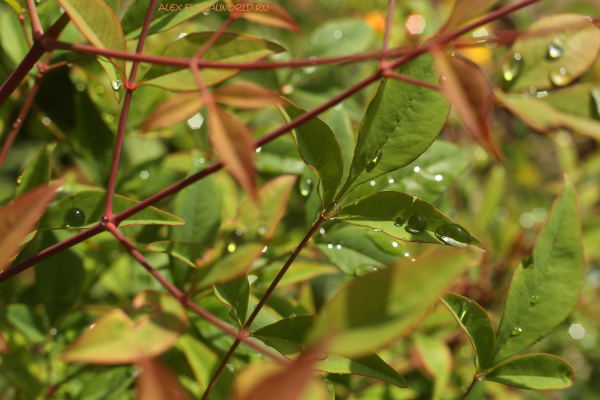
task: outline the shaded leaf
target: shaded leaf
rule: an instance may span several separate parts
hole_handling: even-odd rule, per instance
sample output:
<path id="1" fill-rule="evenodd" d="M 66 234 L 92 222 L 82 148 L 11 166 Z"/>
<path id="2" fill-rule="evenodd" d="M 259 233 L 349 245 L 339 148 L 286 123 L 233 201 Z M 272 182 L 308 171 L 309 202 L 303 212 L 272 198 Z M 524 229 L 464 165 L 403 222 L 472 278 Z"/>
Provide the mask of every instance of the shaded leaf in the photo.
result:
<path id="1" fill-rule="evenodd" d="M 398 192 L 380 192 L 362 198 L 344 207 L 337 213 L 338 219 L 355 225 L 369 227 L 399 240 L 429 243 L 444 243 L 434 234 L 438 228 L 448 224 L 455 224 L 452 220 L 431 205 L 409 194 Z M 426 221 L 426 228 L 420 233 L 413 233 L 408 230 L 408 222 L 412 215 L 421 215 Z M 471 235 L 472 245 L 486 251 L 486 246 L 478 239 Z M 403 224 L 398 227 L 397 218 L 403 218 Z M 457 242 L 456 245 L 463 247 L 464 243 Z"/>
<path id="2" fill-rule="evenodd" d="M 443 127 L 449 111 L 449 106 L 441 94 L 436 90 L 394 79 L 387 79 L 382 81 L 375 97 L 371 102 L 362 121 L 349 175 L 337 198 L 342 197 L 358 185 L 376 178 L 384 174 L 401 168 L 411 163 L 431 145 Z M 438 84 L 438 77 L 434 70 L 431 55 L 425 54 L 401 66 L 396 72 L 432 83 Z"/>
<path id="3" fill-rule="evenodd" d="M 495 342 L 495 333 L 494 328 L 486 312 L 479 304 L 468 298 L 450 293 L 443 299 L 441 299 L 442 303 L 446 306 L 459 325 L 468 335 L 476 354 L 476 366 L 480 372 L 489 362 L 493 354 Z"/>
<path id="4" fill-rule="evenodd" d="M 552 210 L 540 232 L 532 255 L 524 260 L 514 273 L 508 293 L 504 313 L 498 329 L 496 345 L 493 358 L 490 365 L 494 365 L 524 350 L 549 333 L 567 317 L 577 300 L 582 283 L 584 263 L 581 236 L 581 226 L 577 198 L 574 185 L 570 178 L 564 174 L 564 190 L 555 201 Z"/>
<path id="5" fill-rule="evenodd" d="M 218 106 L 215 112 L 209 114 L 209 123 L 210 137 L 214 148 L 218 153 L 220 157 L 227 166 L 230 172 L 244 190 L 254 196 L 256 191 L 256 175 L 254 165 L 254 159 L 255 149 L 251 139 L 251 132 L 249 128 L 236 118 L 232 116 Z"/>
<path id="6" fill-rule="evenodd" d="M 419 334 L 414 334 L 413 338 L 416 348 L 426 370 L 434 379 L 432 400 L 440 400 L 449 382 L 452 369 L 452 354 L 446 344 L 441 339 Z"/>
<path id="7" fill-rule="evenodd" d="M 575 376 L 575 372 L 570 364 L 561 358 L 547 354 L 531 354 L 523 356 L 515 357 L 499 364 L 485 374 L 485 379 L 488 380 L 498 382 L 511 386 L 529 389 L 543 390 L 556 389 L 562 389 L 570 387 Z"/>
<path id="8" fill-rule="evenodd" d="M 212 376 L 212 369 L 217 366 L 220 360 L 216 353 L 203 343 L 199 341 L 189 334 L 184 334 L 180 339 L 176 345 L 181 348 L 194 374 L 194 376 L 203 388 L 207 388 Z"/>
<path id="9" fill-rule="evenodd" d="M 229 84 L 223 85 L 213 92 L 213 96 L 216 101 L 224 105 L 243 110 L 252 110 L 265 108 L 272 105 L 283 103 L 279 97 L 265 88 L 253 82 L 242 81 L 238 81 Z"/>
<path id="10" fill-rule="evenodd" d="M 406 333 L 419 317 L 423 316 L 442 291 L 451 284 L 468 266 L 474 255 L 466 250 L 453 249 L 439 252 L 433 255 L 420 257 L 413 262 L 405 261 L 386 269 L 382 269 L 357 279 L 338 291 L 322 308 L 327 317 L 311 331 L 309 339 L 312 341 L 331 333 L 337 336 L 330 349 L 332 353 L 348 357 L 360 356 L 382 347 Z"/>
<path id="11" fill-rule="evenodd" d="M 186 121 L 200 111 L 203 105 L 203 101 L 198 93 L 187 93 L 170 96 L 156 107 L 148 117 L 144 119 L 142 130 L 146 132 L 152 131 L 164 128 L 169 128 L 173 125 Z"/>
<path id="12" fill-rule="evenodd" d="M 295 128 L 292 132 L 301 156 L 306 164 L 310 167 L 318 174 L 322 195 L 320 195 L 324 209 L 328 208 L 334 198 L 339 186 L 343 172 L 343 168 L 344 162 L 342 156 L 340 144 L 331 130 L 324 122 L 317 118 L 313 118 L 308 121 Z M 281 107 L 280 108 L 287 122 L 300 116 L 306 112 L 290 102 L 285 108 Z"/>
<path id="13" fill-rule="evenodd" d="M 39 314 L 36 314 L 31 308 L 24 304 L 9 304 L 1 309 L 0 313 L 4 319 L 10 323 L 13 327 L 19 331 L 32 343 L 44 343 L 46 340 L 46 336 L 44 332 L 43 323 Z"/>
<path id="14" fill-rule="evenodd" d="M 93 225 L 99 222 L 103 214 L 106 200 L 106 191 L 87 190 L 75 193 L 63 199 L 48 209 L 42 218 L 38 229 L 58 229 L 62 228 L 77 229 L 85 228 Z M 120 226 L 157 224 L 162 225 L 182 225 L 186 223 L 183 220 L 173 215 L 157 209 L 153 207 L 147 207 L 134 215 L 124 220 Z M 126 210 L 140 202 L 119 195 L 115 195 L 113 201 L 113 212 L 116 214 Z M 69 226 L 68 222 L 73 222 L 67 218 L 67 213 L 74 208 L 81 210 L 86 218 L 81 225 L 73 225 Z"/>
<path id="15" fill-rule="evenodd" d="M 231 308 L 230 315 L 232 319 L 238 323 L 240 329 L 242 329 L 246 321 L 250 291 L 248 278 L 245 274 L 239 278 L 220 285 L 213 285 L 213 290 L 215 295 L 220 302 Z"/>
<path id="16" fill-rule="evenodd" d="M 448 20 L 444 26 L 440 31 L 440 33 L 447 32 L 467 22 L 498 2 L 498 0 L 457 0 L 454 4 L 452 11 Z"/>
<path id="17" fill-rule="evenodd" d="M 327 118 L 326 123 L 330 128 L 339 142 L 344 162 L 341 181 L 347 178 L 350 168 L 350 161 L 353 155 L 355 145 L 354 132 L 351 124 L 350 115 L 343 109 L 339 109 L 334 108 L 330 110 Z"/>
<path id="18" fill-rule="evenodd" d="M 18 253 L 24 238 L 34 229 L 35 225 L 45 210 L 46 207 L 55 196 L 59 185 L 53 185 L 47 186 L 45 185 L 28 192 L 15 201 L 0 208 L 0 271 L 5 269 Z"/>
<path id="19" fill-rule="evenodd" d="M 174 372 L 163 363 L 158 357 L 154 359 L 143 359 L 138 362 L 141 372 L 136 381 L 136 385 L 138 390 L 137 397 L 138 400 L 189 400 L 191 398 L 182 386 Z"/>
<path id="20" fill-rule="evenodd" d="M 260 11 L 253 11 L 255 10 L 241 12 L 240 17 L 257 24 L 267 26 L 278 28 L 286 29 L 296 33 L 301 33 L 301 28 L 290 14 L 282 7 L 273 3 L 261 3 L 264 8 Z"/>
<path id="21" fill-rule="evenodd" d="M 206 52 L 202 59 L 209 61 L 236 62 L 243 62 L 247 63 L 260 60 L 270 55 L 284 51 L 284 48 L 274 43 L 250 36 L 224 32 Z M 162 66 L 157 65 L 150 69 L 143 79 L 143 83 L 160 87 L 174 91 L 196 91 L 198 87 L 195 79 L 190 70 L 185 67 Z M 188 35 L 178 40 L 165 49 L 162 55 L 167 57 L 192 58 L 212 36 L 214 32 L 203 32 Z M 241 70 L 228 69 L 202 68 L 201 72 L 204 83 L 209 87 L 238 74 Z"/>
<path id="22" fill-rule="evenodd" d="M 17 180 L 16 197 L 18 197 L 24 193 L 50 181 L 51 177 L 51 160 L 54 149 L 56 148 L 57 142 L 51 142 L 42 149 L 27 165 Z"/>
<path id="23" fill-rule="evenodd" d="M 159 241 L 151 243 L 146 246 L 147 250 L 166 253 L 184 262 L 195 269 L 196 266 L 195 261 L 203 256 L 206 251 L 212 248 L 212 246 L 198 243 L 193 243 L 173 241 Z"/>
<path id="24" fill-rule="evenodd" d="M 283 277 L 278 284 L 278 287 L 282 287 L 299 283 L 314 279 L 319 276 L 338 273 L 338 269 L 328 264 L 305 261 L 295 261 Z M 283 261 L 278 263 L 274 263 L 264 270 L 261 274 L 261 283 L 267 286 L 273 281 L 285 263 Z"/>
<path id="25" fill-rule="evenodd" d="M 131 368 L 128 366 L 120 366 L 122 367 L 111 368 L 96 375 L 91 381 L 87 382 L 80 395 L 79 399 L 92 400 L 114 399 L 117 396 L 122 393 L 130 386 L 134 379 Z"/>
<path id="26" fill-rule="evenodd" d="M 187 322 L 185 310 L 179 301 L 169 294 L 149 291 L 142 291 L 133 300 L 133 308 L 152 307 L 155 311 L 142 317 L 135 323 L 120 309 L 114 309 L 95 320 L 92 329 L 86 330 L 73 342 L 62 351 L 62 359 L 68 362 L 82 362 L 93 364 L 115 365 L 139 362 L 160 355 L 172 347 L 177 341 Z"/>
<path id="27" fill-rule="evenodd" d="M 103 0 L 59 0 L 59 3 L 82 34 L 93 46 L 103 49 L 108 49 L 122 51 L 126 51 L 125 39 L 122 26 L 117 16 L 111 8 Z M 120 76 L 125 77 L 125 62 L 121 59 L 109 59 L 118 67 Z"/>
<path id="28" fill-rule="evenodd" d="M 302 315 L 297 317 L 283 319 L 273 324 L 264 327 L 252 332 L 251 336 L 263 341 L 284 355 L 292 355 L 301 352 L 304 346 L 307 333 L 317 321 L 319 317 L 312 315 Z M 373 353 L 364 357 L 347 358 L 332 354 L 328 354 L 326 358 L 316 362 L 313 368 L 325 372 L 339 374 L 353 374 L 376 378 L 400 387 L 407 387 L 406 381 L 392 368 L 376 355 Z"/>
<path id="29" fill-rule="evenodd" d="M 337 56 L 355 54 L 372 49 L 373 43 L 375 39 L 375 31 L 361 19 L 355 18 L 339 18 L 327 22 L 321 25 L 311 33 L 311 40 L 305 52 L 306 56 Z M 338 29 L 343 35 L 338 39 L 334 34 Z"/>
<path id="30" fill-rule="evenodd" d="M 433 52 L 437 68 L 442 76 L 446 78 L 442 83 L 445 93 L 452 101 L 453 106 L 460 117 L 464 126 L 476 139 L 484 144 L 498 161 L 501 157 L 501 151 L 494 143 L 491 133 L 491 129 L 493 113 L 493 88 L 491 83 L 477 64 L 461 56 L 451 57 L 441 50 Z"/>
<path id="31" fill-rule="evenodd" d="M 582 14 L 556 14 L 541 19 L 533 24 L 529 28 L 523 35 L 519 36 L 505 56 L 503 67 L 506 87 L 511 90 L 535 88 L 537 91 L 555 86 L 565 86 L 586 72 L 595 61 L 600 50 L 600 30 Z"/>

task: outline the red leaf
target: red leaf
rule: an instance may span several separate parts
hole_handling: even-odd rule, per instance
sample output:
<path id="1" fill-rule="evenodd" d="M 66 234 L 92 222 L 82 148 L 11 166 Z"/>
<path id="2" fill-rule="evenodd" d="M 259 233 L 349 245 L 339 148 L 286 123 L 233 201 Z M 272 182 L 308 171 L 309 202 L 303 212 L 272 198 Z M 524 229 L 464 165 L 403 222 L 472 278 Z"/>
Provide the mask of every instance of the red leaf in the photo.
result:
<path id="1" fill-rule="evenodd" d="M 235 108 L 245 110 L 250 110 L 261 109 L 269 106 L 283 103 L 278 96 L 261 86 L 251 82 L 237 82 L 222 86 L 213 93 L 214 99 L 220 103 Z"/>
<path id="2" fill-rule="evenodd" d="M 142 360 L 137 365 L 142 370 L 137 379 L 136 383 L 138 390 L 137 399 L 142 400 L 189 400 L 190 398 L 171 369 L 157 358 L 153 359 Z"/>
<path id="3" fill-rule="evenodd" d="M 173 125 L 187 120 L 199 112 L 203 105 L 201 96 L 196 93 L 188 93 L 186 94 L 172 95 L 158 105 L 148 117 L 144 121 L 142 131 L 147 132 L 163 128 L 168 128 Z"/>
<path id="4" fill-rule="evenodd" d="M 301 29 L 297 23 L 287 11 L 279 5 L 271 3 L 260 3 L 263 7 L 262 11 L 243 11 L 239 16 L 257 24 L 267 26 L 285 29 L 297 33 L 301 32 Z M 253 5 L 255 9 L 258 5 Z M 267 10 L 263 10 L 267 6 Z"/>

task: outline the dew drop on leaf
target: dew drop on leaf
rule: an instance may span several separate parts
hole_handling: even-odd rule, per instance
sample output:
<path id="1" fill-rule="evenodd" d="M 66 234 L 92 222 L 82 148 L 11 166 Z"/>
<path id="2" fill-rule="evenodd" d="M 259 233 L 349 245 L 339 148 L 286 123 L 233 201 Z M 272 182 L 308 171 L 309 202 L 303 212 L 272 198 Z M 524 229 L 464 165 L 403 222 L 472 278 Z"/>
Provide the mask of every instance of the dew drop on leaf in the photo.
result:
<path id="1" fill-rule="evenodd" d="M 227 247 L 227 251 L 231 253 L 235 251 L 236 249 L 236 244 L 234 242 L 230 242 Z"/>
<path id="2" fill-rule="evenodd" d="M 318 353 L 316 357 L 316 358 L 318 361 L 322 361 L 326 359 L 329 355 L 330 354 L 326 353 L 322 352 L 323 353 Z"/>
<path id="3" fill-rule="evenodd" d="M 334 390 L 334 386 L 332 382 L 328 381 L 327 384 L 327 388 L 330 393 L 333 393 L 335 389 Z"/>
<path id="4" fill-rule="evenodd" d="M 373 158 L 372 159 L 367 166 L 366 169 L 367 172 L 371 172 L 377 165 L 381 159 L 382 154 L 382 150 L 380 149 L 379 149 L 373 154 Z"/>
<path id="5" fill-rule="evenodd" d="M 289 318 L 294 318 L 298 315 L 295 313 L 291 313 L 293 314 L 290 314 Z"/>
<path id="6" fill-rule="evenodd" d="M 522 329 L 519 327 L 515 327 L 511 333 L 511 336 L 517 336 L 521 334 L 522 333 Z"/>
<path id="7" fill-rule="evenodd" d="M 533 306 L 540 302 L 540 297 L 535 295 L 532 295 L 530 299 L 530 305 Z"/>
<path id="8" fill-rule="evenodd" d="M 22 182 L 22 176 L 19 176 L 17 179 L 17 185 L 20 185 Z"/>
<path id="9" fill-rule="evenodd" d="M 268 229 L 268 225 L 266 224 L 261 224 L 257 229 L 257 235 L 259 236 L 263 236 L 267 233 Z"/>
<path id="10" fill-rule="evenodd" d="M 396 218 L 394 225 L 398 227 L 402 226 L 403 225 L 405 221 L 403 217 L 400 217 Z"/>
<path id="11" fill-rule="evenodd" d="M 560 87 L 565 86 L 571 82 L 571 78 L 564 67 L 559 67 L 561 68 L 556 68 L 550 71 L 549 73 L 549 77 L 553 84 Z"/>
<path id="12" fill-rule="evenodd" d="M 82 226 L 85 222 L 85 216 L 84 211 L 76 207 L 73 207 L 68 210 L 65 215 L 64 220 L 66 227 L 75 227 Z"/>
<path id="13" fill-rule="evenodd" d="M 466 247 L 470 246 L 472 242 L 472 238 L 470 233 L 464 228 L 457 224 L 444 224 L 437 229 L 435 233 L 436 237 L 444 243 L 450 245 L 460 247 Z"/>
<path id="14" fill-rule="evenodd" d="M 354 205 L 358 205 L 360 202 L 360 200 L 355 200 L 354 203 Z"/>
<path id="15" fill-rule="evenodd" d="M 300 192 L 302 196 L 308 196 L 312 188 L 312 181 L 311 179 L 307 179 L 305 180 L 301 180 L 300 183 Z"/>
<path id="16" fill-rule="evenodd" d="M 272 343 L 269 341 L 265 341 L 267 342 L 264 342 L 267 347 L 272 347 Z"/>
<path id="17" fill-rule="evenodd" d="M 373 272 L 377 270 L 376 266 L 370 265 L 359 265 L 355 270 L 355 276 L 361 277 Z"/>
<path id="18" fill-rule="evenodd" d="M 511 81 L 515 79 L 518 75 L 522 67 L 522 58 L 519 53 L 515 53 L 513 57 L 508 60 L 503 67 L 503 76 L 506 81 Z"/>
<path id="19" fill-rule="evenodd" d="M 116 81 L 111 81 L 111 85 L 114 91 L 117 91 L 121 89 L 122 85 L 122 81 L 120 80 L 114 80 Z"/>
<path id="20" fill-rule="evenodd" d="M 548 57 L 552 58 L 553 59 L 557 59 L 563 56 L 564 50 L 563 46 L 562 45 L 562 41 L 559 39 L 554 39 L 548 46 L 547 51 L 548 49 Z"/>
<path id="21" fill-rule="evenodd" d="M 405 230 L 409 232 L 409 233 L 418 234 L 422 232 L 426 229 L 427 225 L 427 223 L 426 218 L 419 214 L 413 214 L 408 220 Z"/>

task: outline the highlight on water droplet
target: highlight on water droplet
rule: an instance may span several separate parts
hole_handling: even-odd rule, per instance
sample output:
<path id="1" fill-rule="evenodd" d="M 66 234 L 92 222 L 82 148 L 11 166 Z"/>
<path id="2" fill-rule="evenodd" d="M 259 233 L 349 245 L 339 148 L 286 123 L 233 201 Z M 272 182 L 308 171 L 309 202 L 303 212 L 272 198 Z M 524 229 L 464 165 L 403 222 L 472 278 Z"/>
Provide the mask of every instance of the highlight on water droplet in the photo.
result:
<path id="1" fill-rule="evenodd" d="M 469 247 L 472 242 L 472 237 L 470 233 L 464 228 L 457 224 L 451 223 L 449 224 L 445 224 L 441 226 L 437 229 L 435 233 L 436 237 L 444 243 L 450 245 L 458 247 Z"/>
<path id="2" fill-rule="evenodd" d="M 117 79 L 118 80 L 112 81 L 111 80 L 111 85 L 114 91 L 118 91 L 122 86 L 122 81 Z"/>
<path id="3" fill-rule="evenodd" d="M 233 372 L 234 370 L 234 366 L 231 364 L 226 364 L 226 367 L 230 370 L 228 371 Z"/>
<path id="4" fill-rule="evenodd" d="M 519 327 L 515 327 L 511 333 L 511 336 L 517 336 L 521 334 L 522 333 L 522 329 Z"/>
<path id="5" fill-rule="evenodd" d="M 308 196 L 312 188 L 312 181 L 311 179 L 307 179 L 305 180 L 301 180 L 299 186 L 301 195 L 304 196 Z"/>
<path id="6" fill-rule="evenodd" d="M 381 159 L 382 155 L 382 151 L 383 150 L 379 149 L 373 154 L 373 157 L 367 166 L 366 169 L 367 172 L 371 172 L 377 165 Z"/>
<path id="7" fill-rule="evenodd" d="M 567 68 L 561 67 L 550 70 L 549 75 L 549 77 L 553 84 L 560 87 L 565 86 L 571 82 L 571 77 L 568 73 L 566 69 Z"/>
<path id="8" fill-rule="evenodd" d="M 515 79 L 521 70 L 522 66 L 522 58 L 519 53 L 515 53 L 513 57 L 509 58 L 504 64 L 503 69 L 503 76 L 506 81 L 511 81 Z"/>
<path id="9" fill-rule="evenodd" d="M 290 314 L 289 318 L 293 318 L 297 317 L 297 314 L 295 313 L 291 313 L 293 314 Z"/>
<path id="10" fill-rule="evenodd" d="M 377 270 L 376 266 L 370 265 L 359 265 L 355 270 L 355 276 L 361 277 L 373 272 Z"/>
<path id="11" fill-rule="evenodd" d="M 268 229 L 268 225 L 265 223 L 264 223 L 258 227 L 257 230 L 257 235 L 259 236 L 263 236 L 267 233 Z"/>
<path id="12" fill-rule="evenodd" d="M 405 230 L 410 233 L 417 234 L 422 233 L 426 229 L 427 225 L 427 221 L 422 215 L 418 214 L 413 214 L 408 220 Z"/>
<path id="13" fill-rule="evenodd" d="M 77 227 L 82 226 L 85 222 L 85 214 L 80 208 L 74 207 L 68 210 L 65 215 L 64 220 L 66 227 Z"/>
<path id="14" fill-rule="evenodd" d="M 405 220 L 403 217 L 400 217 L 396 218 L 394 225 L 398 227 L 400 227 L 404 224 Z"/>
<path id="15" fill-rule="evenodd" d="M 231 253 L 235 251 L 236 249 L 236 244 L 234 242 L 230 242 L 227 247 L 227 251 Z"/>
<path id="16" fill-rule="evenodd" d="M 547 48 L 548 52 L 548 57 L 552 59 L 556 59 L 562 57 L 564 52 L 564 48 L 560 39 L 556 38 L 549 44 Z"/>
<path id="17" fill-rule="evenodd" d="M 330 381 L 326 380 L 327 384 L 327 388 L 330 393 L 333 393 L 335 389 L 333 383 Z"/>
<path id="18" fill-rule="evenodd" d="M 533 306 L 539 303 L 540 299 L 540 297 L 535 295 L 532 295 L 530 299 L 530 305 Z"/>

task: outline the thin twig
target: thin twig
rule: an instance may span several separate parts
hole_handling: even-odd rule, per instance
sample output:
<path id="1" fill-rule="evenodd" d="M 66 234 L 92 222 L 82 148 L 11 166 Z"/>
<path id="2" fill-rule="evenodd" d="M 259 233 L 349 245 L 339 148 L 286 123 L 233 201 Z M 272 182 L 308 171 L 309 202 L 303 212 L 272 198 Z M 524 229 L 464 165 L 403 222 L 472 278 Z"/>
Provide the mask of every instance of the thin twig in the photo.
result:
<path id="1" fill-rule="evenodd" d="M 475 377 L 474 375 L 473 380 L 465 393 L 461 399 L 462 400 L 466 400 L 468 396 L 475 384 L 478 380 L 476 376 Z"/>
<path id="2" fill-rule="evenodd" d="M 27 7 L 29 12 L 32 28 L 32 34 L 34 41 L 41 37 L 44 32 L 39 18 L 34 0 L 26 0 Z"/>
<path id="3" fill-rule="evenodd" d="M 384 76 L 393 78 L 411 83 L 417 85 L 422 86 L 436 90 L 444 90 L 438 85 L 432 84 L 428 82 L 418 79 L 389 70 L 383 72 Z"/>
<path id="4" fill-rule="evenodd" d="M 384 36 L 382 50 L 382 54 L 380 62 L 380 69 L 385 69 L 385 60 L 387 55 L 389 43 L 390 36 L 393 22 L 393 16 L 395 5 L 395 0 L 389 0 L 389 3 Z"/>

